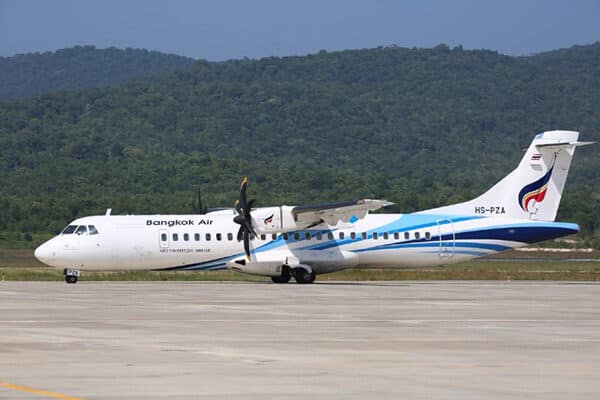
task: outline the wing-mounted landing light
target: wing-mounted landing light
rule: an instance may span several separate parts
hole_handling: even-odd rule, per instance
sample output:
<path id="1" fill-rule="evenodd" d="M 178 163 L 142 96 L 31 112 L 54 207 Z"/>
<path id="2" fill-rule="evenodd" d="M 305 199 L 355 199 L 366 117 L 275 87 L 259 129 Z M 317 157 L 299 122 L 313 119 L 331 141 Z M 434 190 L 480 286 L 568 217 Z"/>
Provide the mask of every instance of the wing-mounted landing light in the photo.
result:
<path id="1" fill-rule="evenodd" d="M 237 213 L 233 220 L 236 223 L 240 225 L 237 235 L 237 241 L 243 240 L 245 253 L 249 262 L 251 261 L 250 244 L 250 234 L 257 235 L 252 225 L 251 209 L 256 200 L 253 199 L 247 202 L 246 190 L 247 191 L 248 178 L 244 177 L 241 184 L 240 191 L 240 198 L 235 203 L 234 207 Z"/>

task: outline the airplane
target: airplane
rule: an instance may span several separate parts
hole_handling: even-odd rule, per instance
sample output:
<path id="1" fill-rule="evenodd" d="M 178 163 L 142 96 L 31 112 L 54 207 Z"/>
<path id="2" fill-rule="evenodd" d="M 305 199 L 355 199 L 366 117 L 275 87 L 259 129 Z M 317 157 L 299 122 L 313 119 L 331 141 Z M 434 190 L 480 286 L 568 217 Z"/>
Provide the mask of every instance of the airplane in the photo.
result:
<path id="1" fill-rule="evenodd" d="M 276 283 L 287 283 L 293 277 L 297 283 L 314 283 L 316 275 L 357 267 L 427 267 L 457 263 L 539 242 L 577 233 L 580 227 L 575 223 L 554 222 L 575 148 L 593 142 L 578 142 L 579 132 L 556 130 L 537 134 L 526 151 L 518 167 L 480 196 L 470 201 L 407 214 L 371 213 L 392 204 L 388 201 L 371 199 L 299 206 L 253 207 L 254 200 L 247 201 L 247 177 L 242 181 L 239 198 L 233 208 L 210 210 L 203 214 L 177 215 L 111 215 L 110 208 L 105 215 L 84 217 L 74 220 L 59 234 L 35 249 L 35 257 L 43 263 L 63 270 L 67 283 L 76 283 L 82 271 L 101 270 L 166 270 L 183 271 L 229 269 L 243 273 L 269 277 Z"/>

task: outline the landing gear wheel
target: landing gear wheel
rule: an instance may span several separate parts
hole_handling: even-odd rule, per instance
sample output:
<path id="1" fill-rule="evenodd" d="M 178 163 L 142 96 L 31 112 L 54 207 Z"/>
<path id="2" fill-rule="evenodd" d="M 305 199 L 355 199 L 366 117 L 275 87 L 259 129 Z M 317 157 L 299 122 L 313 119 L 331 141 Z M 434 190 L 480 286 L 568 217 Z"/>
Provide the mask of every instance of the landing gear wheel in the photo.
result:
<path id="1" fill-rule="evenodd" d="M 314 282 L 316 277 L 316 275 L 313 271 L 309 272 L 303 268 L 296 268 L 294 271 L 294 276 L 297 283 L 302 284 L 308 283 L 309 284 Z"/>
<path id="2" fill-rule="evenodd" d="M 65 282 L 69 284 L 73 284 L 76 283 L 81 273 L 80 270 L 72 268 L 66 268 L 62 271 L 65 277 Z"/>
<path id="3" fill-rule="evenodd" d="M 275 283 L 288 283 L 290 280 L 291 276 L 290 272 L 289 267 L 285 266 L 282 267 L 281 275 L 279 276 L 271 277 L 272 281 Z"/>

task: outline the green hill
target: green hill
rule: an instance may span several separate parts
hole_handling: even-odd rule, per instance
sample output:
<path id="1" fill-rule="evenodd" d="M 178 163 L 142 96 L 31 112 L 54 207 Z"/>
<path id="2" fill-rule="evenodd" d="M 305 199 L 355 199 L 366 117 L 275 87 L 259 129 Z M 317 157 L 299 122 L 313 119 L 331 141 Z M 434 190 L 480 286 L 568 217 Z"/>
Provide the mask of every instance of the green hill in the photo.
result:
<path id="1" fill-rule="evenodd" d="M 98 49 L 93 46 L 77 46 L 52 52 L 21 54 L 11 57 L 0 57 L 0 100 L 13 99 L 37 95 L 60 89 L 73 89 L 106 86 L 114 86 L 132 79 L 185 69 L 191 66 L 194 60 L 186 57 L 152 51 L 136 49 L 127 49 L 123 50 L 115 48 Z"/>
<path id="2" fill-rule="evenodd" d="M 467 51 L 442 45 L 427 50 L 393 47 L 316 54 L 307 56 L 219 62 L 197 61 L 191 69 L 125 84 L 120 87 L 61 92 L 0 104 L 0 232 L 53 232 L 78 215 L 101 213 L 110 206 L 117 212 L 190 212 L 193 208 L 194 193 L 200 186 L 212 206 L 233 204 L 241 176 L 248 174 L 259 204 L 297 203 L 369 197 L 388 199 L 397 203 L 397 210 L 407 212 L 467 199 L 490 186 L 512 169 L 522 156 L 521 147 L 528 145 L 537 132 L 553 129 L 582 130 L 584 140 L 600 140 L 600 43 L 525 57 L 511 57 L 488 51 Z M 577 222 L 582 225 L 582 237 L 600 244 L 600 163 L 594 146 L 578 150 L 558 217 Z"/>

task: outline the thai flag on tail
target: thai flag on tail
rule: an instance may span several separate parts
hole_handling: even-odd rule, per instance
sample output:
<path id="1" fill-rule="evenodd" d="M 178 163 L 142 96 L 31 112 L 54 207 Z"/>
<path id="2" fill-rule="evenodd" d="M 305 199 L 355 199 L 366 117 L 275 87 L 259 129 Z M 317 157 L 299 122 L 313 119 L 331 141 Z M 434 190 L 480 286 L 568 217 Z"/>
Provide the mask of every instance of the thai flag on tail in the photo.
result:
<path id="1" fill-rule="evenodd" d="M 542 158 L 542 154 L 533 154 L 531 158 L 532 161 L 538 161 Z"/>

